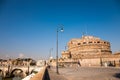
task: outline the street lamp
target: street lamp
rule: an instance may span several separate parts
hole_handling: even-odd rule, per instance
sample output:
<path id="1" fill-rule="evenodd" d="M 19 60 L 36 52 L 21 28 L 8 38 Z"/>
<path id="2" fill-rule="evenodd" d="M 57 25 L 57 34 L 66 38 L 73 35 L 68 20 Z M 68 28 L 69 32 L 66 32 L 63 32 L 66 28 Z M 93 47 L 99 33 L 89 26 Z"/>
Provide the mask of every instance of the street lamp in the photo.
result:
<path id="1" fill-rule="evenodd" d="M 29 58 L 27 60 L 28 71 L 27 75 L 29 75 L 30 74 L 29 69 L 30 69 Z"/>
<path id="2" fill-rule="evenodd" d="M 63 31 L 63 26 L 59 26 L 57 27 L 57 31 L 56 35 L 57 33 L 56 38 L 56 73 L 59 74 L 58 67 L 58 33 L 59 31 L 63 32 L 64 30 Z"/>
<path id="3" fill-rule="evenodd" d="M 100 64 L 102 67 L 103 62 L 102 64 L 102 55 L 103 45 L 100 53 Z"/>

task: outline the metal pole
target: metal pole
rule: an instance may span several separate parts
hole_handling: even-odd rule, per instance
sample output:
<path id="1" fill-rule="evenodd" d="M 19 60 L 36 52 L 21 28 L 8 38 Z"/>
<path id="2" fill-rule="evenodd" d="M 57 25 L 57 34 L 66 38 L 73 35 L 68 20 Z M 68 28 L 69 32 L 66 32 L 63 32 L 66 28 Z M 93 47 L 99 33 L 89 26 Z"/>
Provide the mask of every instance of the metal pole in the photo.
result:
<path id="1" fill-rule="evenodd" d="M 10 74 L 10 65 L 8 61 L 8 77 Z"/>
<path id="2" fill-rule="evenodd" d="M 29 74 L 29 60 L 27 60 L 28 64 L 28 76 Z"/>
<path id="3" fill-rule="evenodd" d="M 57 29 L 56 33 L 57 31 L 56 36 L 56 73 L 59 74 L 58 65 L 58 35 L 59 29 L 60 27 L 60 31 L 63 32 L 63 28 L 64 27 L 61 26 L 57 27 Z"/>
<path id="4" fill-rule="evenodd" d="M 119 61 L 119 68 L 120 66 L 120 59 Z"/>
<path id="5" fill-rule="evenodd" d="M 28 64 L 28 76 L 29 74 L 29 70 L 30 66 Z"/>
<path id="6" fill-rule="evenodd" d="M 57 31 L 56 40 L 56 73 L 59 74 L 58 67 L 58 29 L 57 27 Z"/>
<path id="7" fill-rule="evenodd" d="M 100 63 L 102 67 L 102 57 L 100 57 Z"/>
<path id="8" fill-rule="evenodd" d="M 100 51 L 100 64 L 102 68 L 102 53 L 103 45 Z"/>

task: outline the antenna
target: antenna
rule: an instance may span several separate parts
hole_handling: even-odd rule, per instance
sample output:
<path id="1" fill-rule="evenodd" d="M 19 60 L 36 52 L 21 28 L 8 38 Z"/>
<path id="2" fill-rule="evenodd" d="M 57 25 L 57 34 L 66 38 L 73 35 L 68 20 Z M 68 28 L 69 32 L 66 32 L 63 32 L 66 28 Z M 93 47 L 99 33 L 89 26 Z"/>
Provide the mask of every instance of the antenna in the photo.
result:
<path id="1" fill-rule="evenodd" d="M 82 34 L 82 37 L 86 36 L 85 35 L 84 31 Z"/>
<path id="2" fill-rule="evenodd" d="M 65 45 L 65 52 L 67 49 L 67 45 Z"/>
<path id="3" fill-rule="evenodd" d="M 87 25 L 84 25 L 85 30 L 86 31 L 82 33 L 82 37 L 89 35 L 88 34 Z"/>
<path id="4" fill-rule="evenodd" d="M 85 34 L 87 35 L 88 34 L 87 29 L 87 25 L 85 25 Z"/>

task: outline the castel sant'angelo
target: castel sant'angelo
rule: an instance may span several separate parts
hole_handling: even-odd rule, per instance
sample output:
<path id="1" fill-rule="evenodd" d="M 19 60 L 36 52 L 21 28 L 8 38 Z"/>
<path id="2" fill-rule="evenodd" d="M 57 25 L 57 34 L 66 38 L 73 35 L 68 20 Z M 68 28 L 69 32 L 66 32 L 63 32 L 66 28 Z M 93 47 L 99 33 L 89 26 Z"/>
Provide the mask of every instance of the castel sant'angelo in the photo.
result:
<path id="1" fill-rule="evenodd" d="M 115 53 L 113 54 L 111 50 L 111 47 L 110 42 L 106 41 L 96 37 L 92 36 L 82 36 L 82 38 L 72 39 L 68 42 L 68 48 L 67 50 L 62 52 L 62 58 L 59 59 L 59 64 L 62 65 L 67 66 L 65 65 L 69 66 L 73 66 L 70 64 L 74 64 L 78 63 L 80 67 L 81 66 L 120 66 L 120 53 Z"/>

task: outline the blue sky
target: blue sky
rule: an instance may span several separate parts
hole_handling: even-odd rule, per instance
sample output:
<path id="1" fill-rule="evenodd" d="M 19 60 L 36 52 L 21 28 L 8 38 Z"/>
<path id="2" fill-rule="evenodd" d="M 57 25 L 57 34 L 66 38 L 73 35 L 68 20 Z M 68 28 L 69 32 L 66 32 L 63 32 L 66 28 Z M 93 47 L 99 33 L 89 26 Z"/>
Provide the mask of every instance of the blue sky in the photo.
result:
<path id="1" fill-rule="evenodd" d="M 55 58 L 56 50 L 56 29 L 59 24 L 63 24 L 64 26 L 64 31 L 63 33 L 59 32 L 59 55 L 60 57 L 60 52 L 65 49 L 65 47 L 68 41 L 73 38 L 79 38 L 81 37 L 83 32 L 87 32 L 88 35 L 91 35 L 99 37 L 104 40 L 110 41 L 112 46 L 111 48 L 113 52 L 118 51 L 120 51 L 120 45 L 119 40 L 120 42 L 120 35 L 119 37 L 120 31 L 120 1 L 118 0 L 0 0 L 0 58 L 10 57 L 11 58 L 20 57 L 18 56 L 24 55 L 24 57 L 31 57 L 35 59 L 48 58 L 49 56 L 50 49 L 53 48 L 52 54 Z"/>

